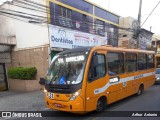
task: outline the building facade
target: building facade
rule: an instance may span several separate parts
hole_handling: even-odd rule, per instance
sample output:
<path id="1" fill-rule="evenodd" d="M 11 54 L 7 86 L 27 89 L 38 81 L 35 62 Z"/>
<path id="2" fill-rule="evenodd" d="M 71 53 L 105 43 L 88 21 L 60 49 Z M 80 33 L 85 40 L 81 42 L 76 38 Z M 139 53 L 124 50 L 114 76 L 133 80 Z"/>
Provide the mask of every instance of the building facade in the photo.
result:
<path id="1" fill-rule="evenodd" d="M 120 26 L 122 29 L 119 30 L 119 40 L 118 45 L 123 47 L 132 48 L 138 48 L 144 50 L 150 50 L 151 48 L 152 37 L 153 33 L 145 29 L 139 29 L 139 24 L 137 20 L 131 17 L 121 17 L 119 22 Z"/>
<path id="2" fill-rule="evenodd" d="M 137 46 L 137 39 L 132 36 L 137 33 L 136 32 L 136 31 L 138 27 L 138 23 L 136 19 L 129 17 L 120 17 L 119 23 L 121 28 L 125 28 L 124 29 L 120 29 L 119 32 L 119 39 L 118 46 L 121 46 L 129 48 L 136 48 Z"/>
<path id="3" fill-rule="evenodd" d="M 3 63 L 7 68 L 11 67 L 24 66 L 37 67 L 37 75 L 36 79 L 39 80 L 40 77 L 44 77 L 48 68 L 50 62 L 54 55 L 64 50 L 78 47 L 87 46 L 92 46 L 96 45 L 109 44 L 114 46 L 118 46 L 118 36 L 119 16 L 104 9 L 94 4 L 84 0 L 79 0 L 75 2 L 68 0 L 40 0 L 22 1 L 12 0 L 14 1 L 4 3 L 1 7 L 1 14 L 0 20 L 2 25 L 0 27 L 0 32 L 1 38 L 0 45 L 7 46 L 3 51 L 1 46 L 0 51 L 9 55 L 7 63 L 1 60 L 0 59 L 0 64 Z M 6 36 L 7 41 L 1 39 Z"/>
<path id="4" fill-rule="evenodd" d="M 85 0 L 79 0 L 75 2 L 68 0 L 52 0 L 48 3 L 50 10 L 51 15 L 50 13 L 48 16 L 49 20 L 49 27 L 50 43 L 50 47 L 54 49 L 51 52 L 52 56 L 57 53 L 58 50 L 66 49 L 70 49 L 78 47 L 87 46 L 92 46 L 96 45 L 109 44 L 113 46 L 118 46 L 118 32 L 119 20 L 119 16 L 103 9 L 96 5 L 92 3 Z"/>
<path id="5" fill-rule="evenodd" d="M 3 82 L 7 83 L 7 69 L 10 67 L 35 67 L 37 68 L 37 72 L 36 79 L 39 80 L 39 78 L 45 76 L 46 72 L 48 68 L 48 60 L 47 62 L 49 46 L 48 29 L 48 25 L 45 23 L 43 23 L 43 19 L 46 20 L 43 18 L 46 18 L 47 14 L 39 11 L 42 10 L 37 7 L 40 5 L 35 6 L 34 2 L 37 3 L 41 4 L 46 5 L 46 1 L 44 0 L 35 0 L 31 1 L 34 3 L 21 1 L 13 0 L 13 1 L 2 4 L 1 7 L 0 24 L 1 24 L 0 28 L 0 32 L 1 38 L 0 45 L 5 47 L 0 47 L 0 51 L 4 51 L 2 57 L 4 57 L 0 60 L 0 64 L 3 64 L 3 68 L 5 68 L 2 73 L 6 74 L 5 81 L 3 76 L 1 76 L 0 80 Z M 40 16 L 42 17 L 37 17 Z"/>
<path id="6" fill-rule="evenodd" d="M 156 54 L 160 54 L 160 35 L 153 35 L 152 38 L 152 50 L 154 50 Z"/>

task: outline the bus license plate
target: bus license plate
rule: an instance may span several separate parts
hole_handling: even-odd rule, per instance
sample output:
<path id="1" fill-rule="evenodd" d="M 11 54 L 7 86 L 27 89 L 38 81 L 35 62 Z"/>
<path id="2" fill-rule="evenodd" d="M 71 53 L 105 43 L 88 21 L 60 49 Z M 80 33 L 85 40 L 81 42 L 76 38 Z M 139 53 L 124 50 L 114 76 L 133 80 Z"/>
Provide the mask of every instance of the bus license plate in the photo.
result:
<path id="1" fill-rule="evenodd" d="M 55 107 L 59 107 L 61 108 L 64 107 L 60 104 L 54 104 Z"/>

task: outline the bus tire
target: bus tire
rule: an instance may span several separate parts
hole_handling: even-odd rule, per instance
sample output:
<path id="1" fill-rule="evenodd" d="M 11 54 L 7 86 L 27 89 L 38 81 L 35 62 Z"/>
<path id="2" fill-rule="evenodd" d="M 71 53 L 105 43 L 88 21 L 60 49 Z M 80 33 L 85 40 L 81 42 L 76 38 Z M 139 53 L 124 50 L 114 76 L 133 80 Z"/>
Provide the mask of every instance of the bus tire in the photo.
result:
<path id="1" fill-rule="evenodd" d="M 107 102 L 105 97 L 102 97 L 98 99 L 97 103 L 96 112 L 101 112 L 105 111 L 107 104 Z"/>
<path id="2" fill-rule="evenodd" d="M 137 93 L 137 96 L 141 95 L 143 92 L 143 87 L 144 89 L 143 84 L 141 84 Z"/>

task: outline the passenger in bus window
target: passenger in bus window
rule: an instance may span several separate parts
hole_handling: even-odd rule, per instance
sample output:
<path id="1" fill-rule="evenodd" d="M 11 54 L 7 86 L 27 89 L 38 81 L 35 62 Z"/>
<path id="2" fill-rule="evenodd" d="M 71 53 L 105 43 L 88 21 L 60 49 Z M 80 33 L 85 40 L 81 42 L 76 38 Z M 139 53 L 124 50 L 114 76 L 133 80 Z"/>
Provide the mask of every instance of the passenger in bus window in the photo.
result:
<path id="1" fill-rule="evenodd" d="M 109 69 L 108 74 L 111 75 L 115 75 L 115 72 L 111 72 Z"/>
<path id="2" fill-rule="evenodd" d="M 111 75 L 115 75 L 116 74 L 113 68 L 110 67 L 109 71 L 108 69 L 108 74 Z"/>

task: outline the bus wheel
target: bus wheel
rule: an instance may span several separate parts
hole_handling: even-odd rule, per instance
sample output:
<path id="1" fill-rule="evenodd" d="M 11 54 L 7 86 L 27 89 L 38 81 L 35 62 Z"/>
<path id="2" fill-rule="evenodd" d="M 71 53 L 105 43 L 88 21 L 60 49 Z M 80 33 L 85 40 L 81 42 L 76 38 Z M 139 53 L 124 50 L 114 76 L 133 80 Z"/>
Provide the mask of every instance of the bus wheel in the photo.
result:
<path id="1" fill-rule="evenodd" d="M 142 94 L 143 90 L 143 85 L 140 85 L 139 89 L 137 93 L 138 96 Z"/>
<path id="2" fill-rule="evenodd" d="M 97 112 L 101 112 L 105 110 L 106 108 L 107 103 L 106 102 L 106 98 L 102 98 L 104 97 L 100 98 L 97 102 L 97 106 L 96 110 Z"/>

